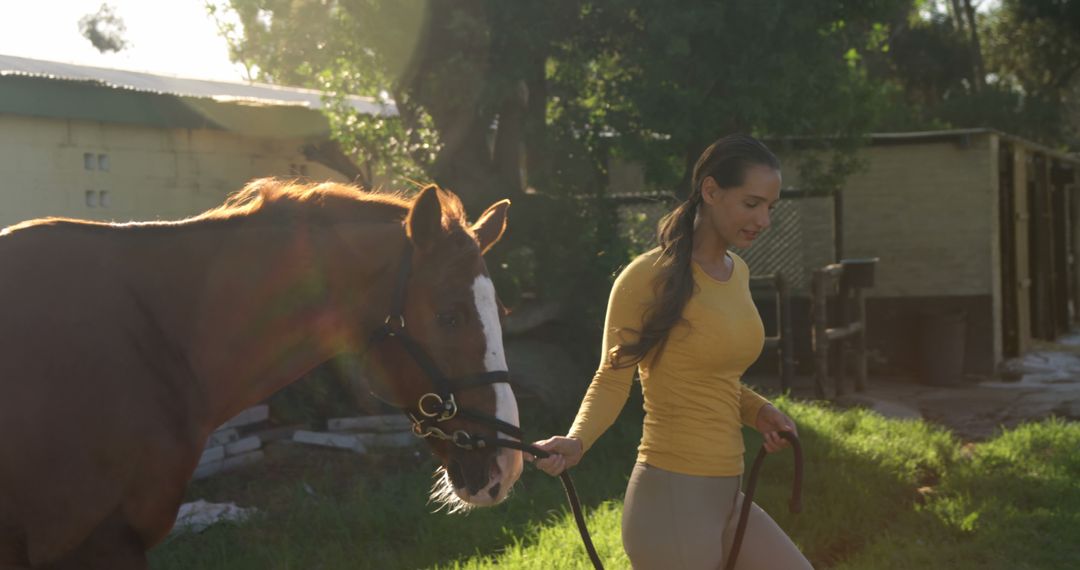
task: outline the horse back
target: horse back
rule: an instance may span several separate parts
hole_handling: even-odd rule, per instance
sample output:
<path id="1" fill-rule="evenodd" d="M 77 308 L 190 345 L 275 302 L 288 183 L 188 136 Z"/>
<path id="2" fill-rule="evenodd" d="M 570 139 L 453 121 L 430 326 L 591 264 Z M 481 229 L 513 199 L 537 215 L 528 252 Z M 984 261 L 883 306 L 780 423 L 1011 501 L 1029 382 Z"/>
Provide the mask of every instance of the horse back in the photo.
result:
<path id="1" fill-rule="evenodd" d="M 157 541 L 169 527 L 174 513 L 198 453 L 182 395 L 177 394 L 184 372 L 159 360 L 162 351 L 147 324 L 148 315 L 131 283 L 121 232 L 106 227 L 58 224 L 27 227 L 0 236 L 0 433 L 20 435 L 0 439 L 0 529 L 15 529 L 11 536 L 21 536 L 30 559 L 44 559 L 73 548 L 104 519 L 119 510 L 131 513 L 131 525 L 149 541 Z M 0 536 L 0 553 L 13 547 Z"/>

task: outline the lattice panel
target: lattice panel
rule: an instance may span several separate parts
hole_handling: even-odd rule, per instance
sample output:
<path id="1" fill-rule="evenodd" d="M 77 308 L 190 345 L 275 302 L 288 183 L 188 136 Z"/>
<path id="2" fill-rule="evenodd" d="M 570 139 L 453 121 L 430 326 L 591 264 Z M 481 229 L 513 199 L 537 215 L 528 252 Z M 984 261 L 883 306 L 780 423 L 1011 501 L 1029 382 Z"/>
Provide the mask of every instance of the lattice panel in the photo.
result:
<path id="1" fill-rule="evenodd" d="M 771 218 L 771 226 L 748 248 L 734 250 L 747 262 L 753 275 L 782 274 L 793 291 L 807 290 L 809 286 L 809 276 L 803 254 L 803 229 L 801 221 L 800 210 L 797 200 L 783 200 L 778 202 Z"/>

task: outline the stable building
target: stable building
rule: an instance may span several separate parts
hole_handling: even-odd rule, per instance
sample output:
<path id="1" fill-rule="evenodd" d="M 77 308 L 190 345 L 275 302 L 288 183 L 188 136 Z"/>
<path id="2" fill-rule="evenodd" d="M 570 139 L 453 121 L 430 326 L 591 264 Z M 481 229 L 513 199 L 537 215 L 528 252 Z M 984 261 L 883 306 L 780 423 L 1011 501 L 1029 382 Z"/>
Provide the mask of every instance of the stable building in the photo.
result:
<path id="1" fill-rule="evenodd" d="M 331 140 L 321 92 L 268 85 L 186 79 L 0 55 L 0 194 L 0 227 L 36 217 L 57 216 L 108 221 L 175 219 L 189 216 L 220 204 L 226 196 L 254 178 L 272 176 L 344 181 L 345 175 L 322 164 L 330 161 L 311 158 Z M 360 97 L 350 97 L 345 101 L 360 113 L 395 116 L 395 106 Z"/>
<path id="2" fill-rule="evenodd" d="M 870 346 L 896 367 L 916 370 L 926 347 L 921 342 L 943 318 L 959 319 L 964 325 L 951 329 L 963 337 L 955 345 L 964 352 L 963 371 L 969 375 L 990 376 L 1005 359 L 1024 353 L 1038 340 L 1053 340 L 1070 329 L 1077 317 L 1077 299 L 1080 294 L 1080 270 L 1074 257 L 1080 246 L 1080 158 L 992 129 L 967 129 L 931 132 L 874 134 L 857 154 L 862 166 L 833 197 L 833 208 L 819 209 L 813 233 L 820 249 L 832 248 L 832 258 L 879 258 L 874 286 L 866 291 Z M 785 182 L 798 187 L 799 140 L 773 143 L 785 162 Z"/>

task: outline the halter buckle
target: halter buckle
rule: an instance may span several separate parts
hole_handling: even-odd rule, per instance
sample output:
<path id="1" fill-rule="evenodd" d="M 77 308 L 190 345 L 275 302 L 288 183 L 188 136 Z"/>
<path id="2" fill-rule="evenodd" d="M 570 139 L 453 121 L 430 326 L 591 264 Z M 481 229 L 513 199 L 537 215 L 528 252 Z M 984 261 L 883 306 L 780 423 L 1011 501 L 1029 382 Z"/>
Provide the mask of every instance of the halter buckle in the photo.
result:
<path id="1" fill-rule="evenodd" d="M 453 394 L 450 394 L 448 398 L 444 399 L 436 393 L 426 393 L 419 398 L 418 405 L 418 411 L 424 416 L 430 418 L 436 418 L 436 421 L 440 422 L 449 420 L 456 416 L 458 408 Z M 434 400 L 433 411 L 426 409 L 424 403 L 429 400 Z"/>

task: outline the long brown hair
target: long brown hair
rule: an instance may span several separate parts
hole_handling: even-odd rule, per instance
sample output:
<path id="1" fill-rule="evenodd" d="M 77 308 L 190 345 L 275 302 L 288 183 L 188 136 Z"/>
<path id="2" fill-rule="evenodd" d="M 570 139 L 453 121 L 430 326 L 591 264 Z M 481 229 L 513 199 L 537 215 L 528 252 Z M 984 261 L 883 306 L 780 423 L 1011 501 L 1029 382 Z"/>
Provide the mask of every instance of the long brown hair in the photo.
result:
<path id="1" fill-rule="evenodd" d="M 753 137 L 735 134 L 724 137 L 711 144 L 700 156 L 693 170 L 691 191 L 689 197 L 659 222 L 657 238 L 661 251 L 658 262 L 660 269 L 653 284 L 656 291 L 656 299 L 645 313 L 642 327 L 636 342 L 616 345 L 609 354 L 613 368 L 621 368 L 638 364 L 655 347 L 654 362 L 659 359 L 671 330 L 683 320 L 683 310 L 695 290 L 691 262 L 695 220 L 702 200 L 701 185 L 706 178 L 712 177 L 722 189 L 742 186 L 748 166 L 763 165 L 779 170 L 780 161 L 765 145 Z"/>

